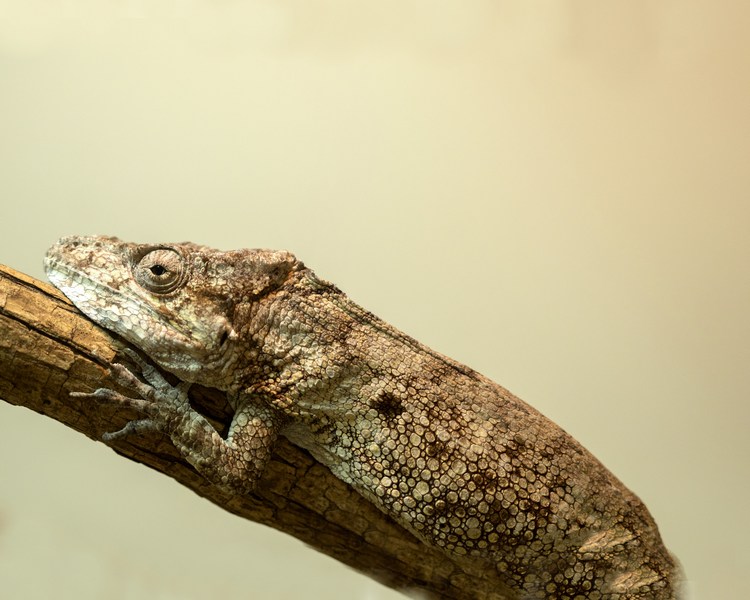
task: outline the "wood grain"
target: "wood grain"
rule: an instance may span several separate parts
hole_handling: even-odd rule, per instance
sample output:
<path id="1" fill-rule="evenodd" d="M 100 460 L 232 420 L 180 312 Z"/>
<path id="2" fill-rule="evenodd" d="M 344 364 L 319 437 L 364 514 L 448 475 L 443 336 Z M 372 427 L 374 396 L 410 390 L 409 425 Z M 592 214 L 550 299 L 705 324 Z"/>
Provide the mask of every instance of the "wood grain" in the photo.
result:
<path id="1" fill-rule="evenodd" d="M 424 545 L 327 470 L 303 450 L 280 438 L 275 453 L 255 493 L 245 496 L 230 496 L 207 483 L 179 454 L 168 439 L 157 434 L 136 436 L 117 442 L 112 448 L 119 454 L 165 474 L 227 511 L 286 533 L 393 588 L 415 591 L 434 598 L 513 600 L 513 596 L 496 590 L 503 588 L 486 566 L 459 565 L 437 550 Z M 99 387 L 116 387 L 107 374 L 112 362 L 130 363 L 122 350 L 129 345 L 89 320 L 52 286 L 0 265 L 0 399 L 57 420 L 96 441 L 104 432 L 117 430 L 136 415 L 128 410 L 69 396 L 69 391 L 92 391 Z M 210 419 L 220 432 L 227 430 L 232 414 L 220 391 L 192 386 L 190 395 L 193 406 Z"/>

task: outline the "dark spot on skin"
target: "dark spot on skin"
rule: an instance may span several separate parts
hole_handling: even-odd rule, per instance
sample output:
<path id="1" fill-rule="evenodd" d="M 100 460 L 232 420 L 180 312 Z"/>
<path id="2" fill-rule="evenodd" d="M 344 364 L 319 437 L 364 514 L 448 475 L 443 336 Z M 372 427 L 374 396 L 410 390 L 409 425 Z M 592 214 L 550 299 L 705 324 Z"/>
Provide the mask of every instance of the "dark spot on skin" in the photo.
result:
<path id="1" fill-rule="evenodd" d="M 335 446 L 340 444 L 341 437 L 340 432 L 333 422 L 326 420 L 320 420 L 322 421 L 312 424 L 311 425 L 311 430 L 314 435 L 327 443 Z"/>
<path id="2" fill-rule="evenodd" d="M 479 489 L 484 489 L 488 493 L 494 493 L 495 487 L 494 481 L 496 478 L 496 474 L 490 470 L 486 470 L 488 471 L 474 473 L 471 478 L 472 480 Z"/>
<path id="3" fill-rule="evenodd" d="M 388 392 L 381 392 L 377 398 L 372 402 L 371 406 L 377 410 L 381 414 L 388 419 L 394 418 L 403 412 L 403 406 L 400 400 L 392 394 Z"/>
<path id="4" fill-rule="evenodd" d="M 443 442 L 439 440 L 435 440 L 435 441 L 426 445 L 426 455 L 430 457 L 438 457 L 442 459 L 447 459 L 448 455 L 447 449 L 447 445 Z"/>

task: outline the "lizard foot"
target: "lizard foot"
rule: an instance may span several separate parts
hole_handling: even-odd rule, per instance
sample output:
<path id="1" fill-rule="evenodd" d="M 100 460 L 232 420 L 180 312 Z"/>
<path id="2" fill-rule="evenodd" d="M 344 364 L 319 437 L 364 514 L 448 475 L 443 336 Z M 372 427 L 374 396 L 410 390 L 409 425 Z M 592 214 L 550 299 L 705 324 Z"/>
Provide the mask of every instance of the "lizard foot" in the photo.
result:
<path id="1" fill-rule="evenodd" d="M 187 393 L 191 384 L 182 382 L 175 386 L 171 385 L 155 368 L 130 349 L 125 349 L 126 354 L 135 362 L 147 383 L 142 382 L 135 374 L 122 364 L 117 363 L 113 365 L 110 374 L 119 385 L 136 391 L 141 398 L 131 398 L 109 388 L 99 388 L 92 393 L 70 392 L 72 397 L 89 398 L 112 403 L 134 409 L 145 414 L 147 418 L 131 421 L 118 431 L 105 433 L 101 438 L 107 442 L 136 433 L 143 433 L 149 431 L 169 431 L 171 423 L 189 416 L 192 410 L 190 406 Z"/>
<path id="2" fill-rule="evenodd" d="M 90 398 L 133 409 L 143 414 L 144 418 L 132 420 L 119 430 L 103 434 L 103 441 L 108 442 L 136 433 L 156 431 L 166 434 L 185 459 L 210 482 L 233 494 L 245 494 L 253 490 L 270 457 L 271 448 L 279 430 L 279 418 L 272 409 L 261 402 L 253 402 L 246 398 L 236 411 L 225 440 L 207 419 L 189 405 L 188 394 L 189 384 L 184 382 L 173 386 L 152 366 L 131 350 L 127 354 L 139 368 L 146 384 L 122 364 L 113 364 L 110 375 L 119 386 L 136 391 L 139 397 L 131 398 L 111 389 L 101 388 L 91 393 L 71 393 L 78 398 Z"/>

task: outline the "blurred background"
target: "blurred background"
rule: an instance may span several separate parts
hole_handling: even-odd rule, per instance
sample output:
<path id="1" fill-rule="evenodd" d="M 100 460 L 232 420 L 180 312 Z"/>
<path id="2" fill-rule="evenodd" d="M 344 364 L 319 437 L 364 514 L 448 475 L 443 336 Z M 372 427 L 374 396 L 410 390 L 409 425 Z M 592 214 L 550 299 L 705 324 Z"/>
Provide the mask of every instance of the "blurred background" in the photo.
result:
<path id="1" fill-rule="evenodd" d="M 204 1 L 200 0 L 89 2 L 0 2 L 0 261 L 41 279 L 44 250 L 62 235 L 102 233 L 137 241 L 193 241 L 222 248 L 265 247 L 289 249 L 361 304 L 426 344 L 481 371 L 519 395 L 572 433 L 645 501 L 687 574 L 689 599 L 738 598 L 747 594 L 750 382 L 750 239 L 750 49 L 747 4 L 736 2 L 503 2 Z M 196 599 L 210 597 L 395 599 L 400 596 L 282 534 L 233 517 L 177 485 L 46 418 L 0 402 L 0 592 L 4 598 Z"/>

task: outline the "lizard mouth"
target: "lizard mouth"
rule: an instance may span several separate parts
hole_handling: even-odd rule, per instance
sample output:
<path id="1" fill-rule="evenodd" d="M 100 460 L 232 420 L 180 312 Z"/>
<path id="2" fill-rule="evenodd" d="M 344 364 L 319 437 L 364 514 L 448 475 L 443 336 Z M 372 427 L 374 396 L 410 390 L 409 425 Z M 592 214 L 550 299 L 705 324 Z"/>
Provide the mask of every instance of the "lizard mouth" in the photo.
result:
<path id="1" fill-rule="evenodd" d="M 189 332 L 183 332 L 179 322 L 168 318 L 163 310 L 134 296 L 133 291 L 124 280 L 115 280 L 105 271 L 90 264 L 80 267 L 62 259 L 56 251 L 56 246 L 49 250 L 44 260 L 45 270 L 50 281 L 85 315 L 100 325 L 122 336 L 128 341 L 140 347 L 148 354 L 152 356 L 161 349 L 154 342 L 159 339 L 163 340 L 165 335 L 158 335 L 168 329 L 171 351 L 189 352 L 197 345 Z"/>
<path id="2" fill-rule="evenodd" d="M 73 238 L 61 240 L 46 253 L 44 264 L 48 278 L 85 315 L 99 325 L 120 336 L 141 350 L 159 365 L 186 381 L 199 382 L 203 373 L 218 369 L 227 362 L 233 346 L 230 342 L 237 336 L 222 313 L 197 307 L 190 297 L 181 297 L 181 293 L 162 295 L 152 293 L 136 281 L 128 255 L 118 250 L 119 241 L 114 238 Z"/>

